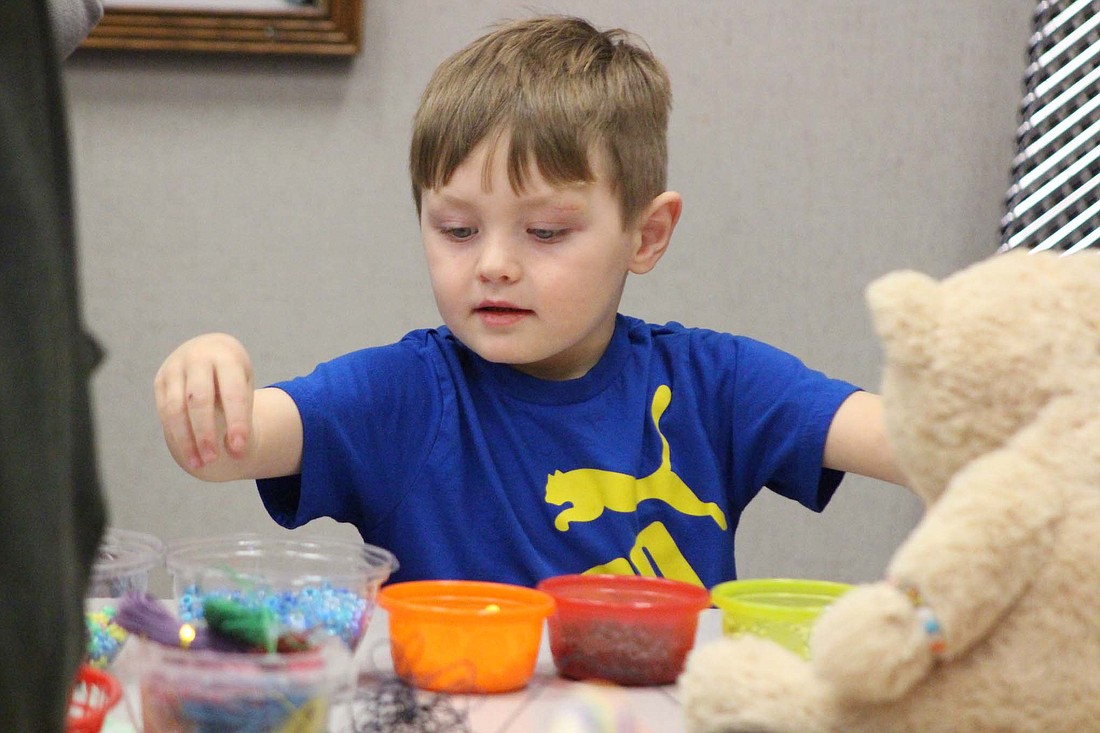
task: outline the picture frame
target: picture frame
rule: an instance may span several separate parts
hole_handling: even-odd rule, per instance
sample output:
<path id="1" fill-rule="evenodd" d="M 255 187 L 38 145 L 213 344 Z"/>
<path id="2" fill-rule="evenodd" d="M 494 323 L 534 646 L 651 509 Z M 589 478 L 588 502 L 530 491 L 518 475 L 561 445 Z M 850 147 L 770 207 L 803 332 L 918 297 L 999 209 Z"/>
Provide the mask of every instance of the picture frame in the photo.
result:
<path id="1" fill-rule="evenodd" d="M 292 55 L 346 57 L 358 54 L 361 49 L 363 0 L 115 0 L 106 0 L 104 17 L 83 42 L 80 48 L 121 51 Z"/>

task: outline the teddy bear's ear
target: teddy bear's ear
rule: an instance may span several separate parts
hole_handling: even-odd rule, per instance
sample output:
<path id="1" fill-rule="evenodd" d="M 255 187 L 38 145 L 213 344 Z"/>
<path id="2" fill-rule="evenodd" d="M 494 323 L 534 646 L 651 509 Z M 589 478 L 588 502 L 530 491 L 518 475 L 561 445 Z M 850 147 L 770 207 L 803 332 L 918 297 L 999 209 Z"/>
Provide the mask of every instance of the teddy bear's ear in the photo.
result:
<path id="1" fill-rule="evenodd" d="M 866 298 L 875 328 L 890 361 L 915 367 L 926 365 L 930 359 L 930 347 L 929 338 L 938 321 L 940 302 L 939 284 L 929 276 L 913 271 L 898 271 L 883 276 L 872 282 L 866 290 Z"/>

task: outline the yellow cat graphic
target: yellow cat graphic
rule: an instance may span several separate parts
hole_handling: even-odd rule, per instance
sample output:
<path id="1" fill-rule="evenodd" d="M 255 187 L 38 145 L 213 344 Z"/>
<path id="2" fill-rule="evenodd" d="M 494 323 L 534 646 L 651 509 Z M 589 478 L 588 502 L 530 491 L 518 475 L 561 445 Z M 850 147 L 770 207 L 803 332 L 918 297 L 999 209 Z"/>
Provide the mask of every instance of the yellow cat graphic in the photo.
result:
<path id="1" fill-rule="evenodd" d="M 721 508 L 714 502 L 702 502 L 695 493 L 671 468 L 669 443 L 660 430 L 659 420 L 671 402 L 671 389 L 666 385 L 660 385 L 654 393 L 651 409 L 653 423 L 661 438 L 662 450 L 661 463 L 651 475 L 639 478 L 626 474 L 599 469 L 581 468 L 563 472 L 559 470 L 548 476 L 545 497 L 547 503 L 558 506 L 570 505 L 557 514 L 554 524 L 559 531 L 567 531 L 571 522 L 589 522 L 601 516 L 604 511 L 627 513 L 635 511 L 641 502 L 650 499 L 662 501 L 681 513 L 692 516 L 711 516 L 722 530 L 727 529 L 727 520 Z"/>

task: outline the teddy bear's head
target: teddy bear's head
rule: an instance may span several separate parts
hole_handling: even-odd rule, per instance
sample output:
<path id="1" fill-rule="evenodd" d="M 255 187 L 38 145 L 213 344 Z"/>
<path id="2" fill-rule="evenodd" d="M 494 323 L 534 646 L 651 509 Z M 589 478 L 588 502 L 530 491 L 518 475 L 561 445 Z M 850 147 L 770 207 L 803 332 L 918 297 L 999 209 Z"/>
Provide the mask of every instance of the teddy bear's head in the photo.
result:
<path id="1" fill-rule="evenodd" d="M 1027 253 L 1022 251 L 993 256 L 940 281 L 908 270 L 883 276 L 868 287 L 867 300 L 885 355 L 882 389 L 890 436 L 900 466 L 912 489 L 928 503 L 936 500 L 958 469 L 978 456 L 1002 446 L 1031 421 L 1057 396 L 1078 394 L 1082 400 L 1100 400 L 1100 287 L 1100 254 L 1089 252 L 1062 257 L 1050 252 Z"/>

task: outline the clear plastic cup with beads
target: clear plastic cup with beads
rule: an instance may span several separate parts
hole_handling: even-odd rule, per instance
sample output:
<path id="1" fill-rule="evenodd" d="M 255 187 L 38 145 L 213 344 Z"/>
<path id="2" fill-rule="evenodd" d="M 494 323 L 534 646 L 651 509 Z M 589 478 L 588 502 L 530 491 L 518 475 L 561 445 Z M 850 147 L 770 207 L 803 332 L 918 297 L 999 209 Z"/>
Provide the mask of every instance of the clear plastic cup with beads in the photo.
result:
<path id="1" fill-rule="evenodd" d="M 101 539 L 90 574 L 85 603 L 85 625 L 87 648 L 87 662 L 95 668 L 106 669 L 114 664 L 128 639 L 127 633 L 113 621 L 118 601 L 128 593 L 144 593 L 148 591 L 150 574 L 163 564 L 165 548 L 163 542 L 151 534 L 109 526 Z"/>
<path id="2" fill-rule="evenodd" d="M 201 621 L 203 602 L 212 597 L 228 599 L 252 608 L 265 607 L 272 611 L 282 631 L 300 634 L 324 633 L 339 638 L 352 652 L 356 650 L 372 618 L 380 585 L 399 567 L 396 558 L 385 549 L 361 542 L 315 537 L 272 538 L 251 534 L 236 534 L 176 542 L 168 548 L 166 562 L 180 621 Z"/>

